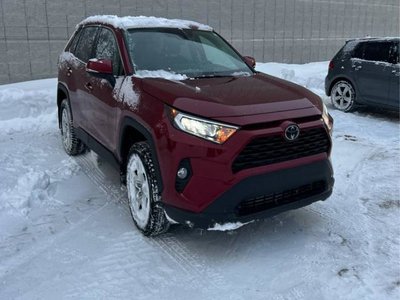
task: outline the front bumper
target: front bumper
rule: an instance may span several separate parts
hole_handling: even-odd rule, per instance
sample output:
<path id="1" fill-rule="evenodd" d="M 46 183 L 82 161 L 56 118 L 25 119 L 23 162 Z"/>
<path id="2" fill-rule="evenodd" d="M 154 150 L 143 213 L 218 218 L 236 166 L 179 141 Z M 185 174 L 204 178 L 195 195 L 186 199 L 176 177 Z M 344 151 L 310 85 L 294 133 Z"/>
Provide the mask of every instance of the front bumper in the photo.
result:
<path id="1" fill-rule="evenodd" d="M 181 224 L 190 224 L 198 228 L 207 228 L 211 227 L 217 223 L 220 224 L 228 222 L 241 222 L 243 223 L 275 215 L 285 211 L 299 208 L 320 200 L 325 200 L 331 195 L 334 182 L 332 166 L 329 159 L 324 159 L 316 162 L 291 168 L 254 176 L 246 178 L 235 185 L 224 193 L 214 201 L 200 213 L 195 213 L 181 209 L 175 207 L 167 204 L 164 205 L 168 217 Z M 263 202 L 258 212 L 256 208 L 254 213 L 241 213 L 241 208 L 248 199 L 262 199 L 253 203 Z M 305 191 L 304 187 L 317 182 L 325 184 L 319 186 L 315 191 L 301 192 L 301 190 Z"/>

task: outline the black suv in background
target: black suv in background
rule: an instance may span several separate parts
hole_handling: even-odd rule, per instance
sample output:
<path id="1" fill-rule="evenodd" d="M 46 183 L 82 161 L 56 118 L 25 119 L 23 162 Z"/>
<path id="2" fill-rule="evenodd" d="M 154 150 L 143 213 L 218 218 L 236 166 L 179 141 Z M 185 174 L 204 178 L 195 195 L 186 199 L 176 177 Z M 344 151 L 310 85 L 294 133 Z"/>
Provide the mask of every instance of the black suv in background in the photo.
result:
<path id="1" fill-rule="evenodd" d="M 332 103 L 335 108 L 347 112 L 353 110 L 357 104 L 364 104 L 389 109 L 399 110 L 400 71 L 399 56 L 399 44 L 400 38 L 365 38 L 359 39 L 349 40 L 334 57 L 329 64 L 329 70 L 325 82 L 325 90 L 327 95 L 331 97 Z"/>

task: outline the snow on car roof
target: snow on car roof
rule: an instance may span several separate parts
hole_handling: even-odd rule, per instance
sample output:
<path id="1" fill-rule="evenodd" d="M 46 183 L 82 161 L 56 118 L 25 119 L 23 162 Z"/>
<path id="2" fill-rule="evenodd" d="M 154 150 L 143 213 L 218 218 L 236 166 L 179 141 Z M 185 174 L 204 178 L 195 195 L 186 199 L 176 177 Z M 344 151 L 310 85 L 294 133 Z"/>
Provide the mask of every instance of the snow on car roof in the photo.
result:
<path id="1" fill-rule="evenodd" d="M 353 42 L 353 41 L 357 42 L 368 41 L 396 41 L 400 39 L 400 37 L 372 37 L 368 36 L 366 37 L 354 38 L 346 40 L 346 44 L 348 42 Z"/>
<path id="2" fill-rule="evenodd" d="M 150 17 L 144 16 L 127 16 L 121 17 L 114 15 L 97 15 L 95 16 L 91 16 L 85 19 L 77 25 L 78 27 L 89 23 L 98 23 L 110 25 L 120 29 L 141 28 L 163 28 L 196 29 L 211 31 L 214 29 L 207 25 L 202 24 L 194 21 L 175 19 L 170 19 L 162 18 L 151 16 Z"/>

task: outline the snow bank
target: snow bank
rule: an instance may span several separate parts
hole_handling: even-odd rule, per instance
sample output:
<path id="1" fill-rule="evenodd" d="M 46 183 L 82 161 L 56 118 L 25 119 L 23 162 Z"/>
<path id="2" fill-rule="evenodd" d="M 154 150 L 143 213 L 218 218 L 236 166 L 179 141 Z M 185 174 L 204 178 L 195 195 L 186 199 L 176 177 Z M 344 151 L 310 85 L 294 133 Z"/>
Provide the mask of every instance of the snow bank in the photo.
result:
<path id="1" fill-rule="evenodd" d="M 57 109 L 55 100 L 57 83 L 56 79 L 47 79 L 43 80 L 38 80 L 25 83 L 20 83 L 0 86 L 0 127 L 3 132 L 9 135 L 18 132 L 32 132 L 36 131 L 41 132 L 47 131 L 57 127 Z"/>
<path id="2" fill-rule="evenodd" d="M 277 77 L 294 82 L 307 88 L 318 94 L 324 94 L 324 82 L 328 69 L 329 61 L 323 62 L 316 62 L 305 64 L 293 64 L 271 63 L 257 63 L 256 67 L 257 71 L 259 71 Z"/>
<path id="3" fill-rule="evenodd" d="M 152 71 L 148 70 L 138 70 L 135 75 L 136 76 L 140 78 L 162 78 L 168 80 L 179 80 L 177 81 L 189 79 L 186 75 L 182 74 L 180 74 L 164 70 L 156 70 Z"/>
<path id="4" fill-rule="evenodd" d="M 96 22 L 99 23 L 111 25 L 117 28 L 123 29 L 138 28 L 169 28 L 192 29 L 196 29 L 208 31 L 212 31 L 214 29 L 207 25 L 192 21 L 176 19 L 169 19 L 156 17 L 152 16 L 148 17 L 144 16 L 137 16 L 135 17 L 131 16 L 119 17 L 115 15 L 95 15 L 87 18 L 78 24 L 77 27 L 84 24 Z"/>

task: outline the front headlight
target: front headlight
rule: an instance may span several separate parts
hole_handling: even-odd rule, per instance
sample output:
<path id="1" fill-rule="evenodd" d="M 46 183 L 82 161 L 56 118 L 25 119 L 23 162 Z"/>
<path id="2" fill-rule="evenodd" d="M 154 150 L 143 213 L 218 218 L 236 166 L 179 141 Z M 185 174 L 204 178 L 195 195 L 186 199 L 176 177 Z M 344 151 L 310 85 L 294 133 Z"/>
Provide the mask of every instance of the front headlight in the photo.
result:
<path id="1" fill-rule="evenodd" d="M 326 106 L 321 100 L 323 107 L 323 109 L 322 118 L 324 122 L 327 127 L 330 134 L 332 134 L 333 128 L 333 119 L 329 114 Z"/>
<path id="2" fill-rule="evenodd" d="M 172 120 L 175 126 L 181 130 L 188 133 L 207 140 L 211 141 L 215 143 L 222 144 L 228 140 L 238 129 L 237 127 L 216 122 L 199 118 L 180 112 L 175 109 L 171 109 L 170 112 Z"/>

